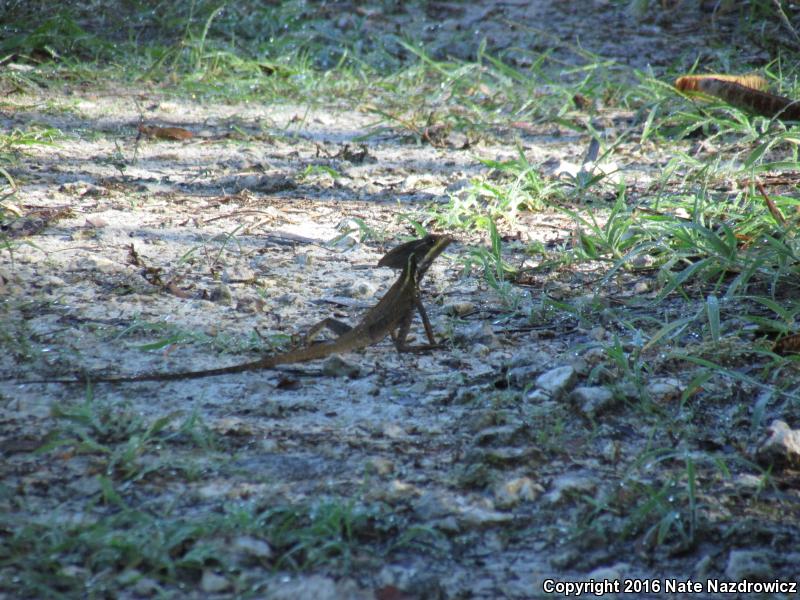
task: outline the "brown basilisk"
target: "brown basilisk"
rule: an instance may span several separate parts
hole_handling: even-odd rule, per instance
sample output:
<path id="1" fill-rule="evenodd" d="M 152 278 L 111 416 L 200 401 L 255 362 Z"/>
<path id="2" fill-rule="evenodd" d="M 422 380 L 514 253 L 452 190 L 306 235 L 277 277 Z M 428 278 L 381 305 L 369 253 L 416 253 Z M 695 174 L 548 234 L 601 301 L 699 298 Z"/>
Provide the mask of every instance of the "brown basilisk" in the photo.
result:
<path id="1" fill-rule="evenodd" d="M 24 383 L 82 383 L 86 381 L 119 383 L 145 381 L 163 381 L 198 378 L 266 369 L 282 364 L 308 361 L 369 346 L 381 340 L 390 333 L 398 352 L 428 349 L 437 345 L 434 335 L 420 298 L 419 282 L 432 263 L 454 239 L 444 235 L 429 235 L 423 238 L 403 244 L 393 249 L 380 260 L 377 265 L 403 269 L 400 276 L 376 305 L 352 329 L 332 319 L 326 319 L 311 329 L 309 340 L 321 329 L 326 326 L 339 331 L 340 335 L 331 342 L 311 343 L 301 348 L 264 357 L 258 360 L 231 366 L 205 370 L 170 373 L 149 373 L 137 376 L 107 377 L 88 374 L 79 379 L 54 379 L 28 381 Z M 415 308 L 420 312 L 430 345 L 415 347 L 407 346 L 406 341 Z"/>
<path id="2" fill-rule="evenodd" d="M 419 285 L 424 275 L 434 260 L 453 240 L 447 236 L 428 235 L 423 238 L 410 241 L 393 248 L 378 261 L 377 266 L 398 269 L 404 269 L 410 256 L 414 255 L 418 261 L 416 269 L 416 284 L 417 292 L 414 303 L 420 315 L 429 342 L 432 348 L 437 344 L 434 334 L 419 294 Z M 319 331 L 324 328 L 328 328 L 340 336 L 352 329 L 349 325 L 333 318 L 326 318 L 312 327 L 306 337 L 306 342 L 310 343 Z M 397 329 L 407 335 L 413 315 L 413 310 L 407 314 L 407 322 Z M 435 250 L 437 245 L 441 246 Z"/>

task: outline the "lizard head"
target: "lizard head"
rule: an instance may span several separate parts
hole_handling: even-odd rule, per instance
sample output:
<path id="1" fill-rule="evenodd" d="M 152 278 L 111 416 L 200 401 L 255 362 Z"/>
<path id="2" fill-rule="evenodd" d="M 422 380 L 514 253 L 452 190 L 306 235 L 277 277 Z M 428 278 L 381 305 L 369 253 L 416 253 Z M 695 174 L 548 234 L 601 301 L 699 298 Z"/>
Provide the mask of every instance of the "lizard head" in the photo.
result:
<path id="1" fill-rule="evenodd" d="M 430 234 L 422 238 L 410 241 L 395 247 L 380 259 L 377 265 L 397 269 L 405 268 L 411 254 L 415 258 L 418 276 L 424 274 L 432 263 L 455 238 L 445 235 Z"/>

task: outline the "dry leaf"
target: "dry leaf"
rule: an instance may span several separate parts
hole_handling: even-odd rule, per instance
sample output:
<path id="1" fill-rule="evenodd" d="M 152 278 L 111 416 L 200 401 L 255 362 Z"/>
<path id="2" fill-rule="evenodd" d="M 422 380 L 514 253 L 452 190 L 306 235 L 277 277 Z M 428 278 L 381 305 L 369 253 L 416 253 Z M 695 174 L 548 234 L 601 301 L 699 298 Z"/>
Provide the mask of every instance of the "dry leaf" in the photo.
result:
<path id="1" fill-rule="evenodd" d="M 140 125 L 138 131 L 145 136 L 163 140 L 180 141 L 191 139 L 193 137 L 193 133 L 186 129 L 178 127 L 167 127 Z"/>
<path id="2" fill-rule="evenodd" d="M 772 349 L 776 354 L 783 355 L 793 353 L 800 353 L 800 333 L 796 333 L 785 337 L 777 341 Z"/>

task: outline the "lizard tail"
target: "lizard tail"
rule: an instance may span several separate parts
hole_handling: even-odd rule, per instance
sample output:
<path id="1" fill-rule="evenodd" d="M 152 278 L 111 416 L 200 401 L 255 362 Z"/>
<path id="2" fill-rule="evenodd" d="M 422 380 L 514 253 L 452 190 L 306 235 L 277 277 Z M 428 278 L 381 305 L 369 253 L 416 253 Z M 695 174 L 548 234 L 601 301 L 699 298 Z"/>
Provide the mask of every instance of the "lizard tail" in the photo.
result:
<path id="1" fill-rule="evenodd" d="M 246 363 L 206 370 L 157 373 L 149 373 L 141 375 L 114 377 L 95 376 L 90 373 L 85 373 L 72 379 L 27 380 L 19 383 L 42 383 L 81 384 L 102 382 L 107 383 L 125 383 L 149 381 L 171 381 L 209 377 L 267 369 L 282 364 L 308 361 L 328 356 L 331 352 L 332 343 L 319 343 L 301 349 L 264 357 L 258 360 Z"/>

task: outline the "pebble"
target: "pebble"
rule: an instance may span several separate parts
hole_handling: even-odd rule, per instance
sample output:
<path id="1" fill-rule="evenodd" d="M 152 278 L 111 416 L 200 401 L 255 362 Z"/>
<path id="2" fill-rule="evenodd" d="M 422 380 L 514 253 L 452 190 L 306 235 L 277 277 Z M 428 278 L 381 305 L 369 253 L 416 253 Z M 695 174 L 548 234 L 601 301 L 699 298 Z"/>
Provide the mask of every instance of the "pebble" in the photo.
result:
<path id="1" fill-rule="evenodd" d="M 454 302 L 443 305 L 442 310 L 443 313 L 449 316 L 462 316 L 473 313 L 476 309 L 476 305 L 474 303 L 466 301 Z"/>
<path id="2" fill-rule="evenodd" d="M 510 368 L 507 373 L 507 379 L 510 385 L 520 388 L 524 388 L 530 382 L 534 380 L 534 379 L 540 371 L 540 367 L 537 365 L 529 364 Z"/>
<path id="3" fill-rule="evenodd" d="M 204 592 L 209 594 L 222 592 L 229 588 L 231 584 L 226 578 L 217 574 L 210 570 L 204 570 L 201 580 L 201 587 Z"/>
<path id="4" fill-rule="evenodd" d="M 210 291 L 209 296 L 210 301 L 223 305 L 231 305 L 232 301 L 232 295 L 230 289 L 225 284 L 219 284 Z"/>
<path id="5" fill-rule="evenodd" d="M 679 380 L 672 378 L 657 378 L 650 382 L 646 388 L 647 392 L 655 403 L 663 403 L 678 400 L 682 392 L 682 386 Z"/>
<path id="6" fill-rule="evenodd" d="M 367 280 L 359 280 L 350 284 L 345 291 L 346 295 L 352 298 L 372 298 L 376 294 L 378 287 L 375 283 Z"/>
<path id="7" fill-rule="evenodd" d="M 232 545 L 234 550 L 244 555 L 261 560 L 270 559 L 273 555 L 273 551 L 271 547 L 266 541 L 248 536 L 240 536 L 235 538 Z"/>
<path id="8" fill-rule="evenodd" d="M 322 367 L 322 371 L 325 376 L 334 377 L 340 377 L 357 378 L 361 373 L 361 367 L 356 363 L 350 362 L 337 355 L 332 355 L 326 359 Z"/>
<path id="9" fill-rule="evenodd" d="M 479 343 L 491 348 L 497 348 L 501 345 L 498 337 L 497 337 L 488 321 L 480 321 L 482 322 L 472 323 L 464 327 L 457 329 L 454 335 L 454 340 L 458 343 L 466 343 L 473 346 Z"/>
<path id="10" fill-rule="evenodd" d="M 545 499 L 548 503 L 555 505 L 559 504 L 570 496 L 579 493 L 593 493 L 597 486 L 596 481 L 586 474 L 580 473 L 566 473 L 553 480 L 550 491 L 546 494 Z"/>
<path id="11" fill-rule="evenodd" d="M 262 597 L 266 600 L 292 600 L 303 599 L 326 600 L 340 600 L 346 598 L 350 600 L 374 600 L 373 592 L 360 589 L 352 580 L 344 579 L 337 581 L 331 578 L 320 575 L 301 576 L 296 578 L 278 582 L 271 586 L 267 594 Z"/>
<path id="12" fill-rule="evenodd" d="M 731 550 L 725 570 L 725 574 L 727 578 L 733 581 L 742 581 L 746 579 L 758 581 L 768 581 L 774 578 L 774 573 L 767 554 L 765 551 L 757 550 Z"/>
<path id="13" fill-rule="evenodd" d="M 783 466 L 800 464 L 800 430 L 792 430 L 785 421 L 774 420 L 770 425 L 767 432 L 767 439 L 761 443 L 756 452 L 756 458 L 762 464 L 766 465 L 777 464 Z"/>
<path id="14" fill-rule="evenodd" d="M 546 392 L 554 399 L 559 399 L 573 383 L 576 375 L 575 369 L 571 366 L 562 366 L 550 370 L 542 374 L 537 378 L 535 383 L 537 388 Z"/>
<path id="15" fill-rule="evenodd" d="M 569 396 L 569 400 L 575 405 L 587 416 L 591 418 L 598 416 L 610 408 L 615 404 L 615 398 L 613 392 L 605 387 L 597 386 L 581 386 L 574 389 Z"/>
<path id="16" fill-rule="evenodd" d="M 544 490 L 542 486 L 528 477 L 523 476 L 508 480 L 499 485 L 495 490 L 495 503 L 500 508 L 510 508 L 524 502 L 531 502 L 537 499 Z"/>

